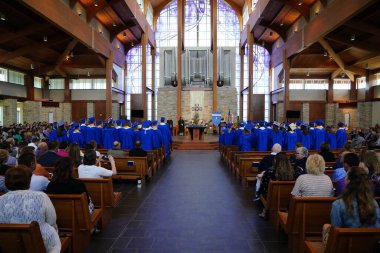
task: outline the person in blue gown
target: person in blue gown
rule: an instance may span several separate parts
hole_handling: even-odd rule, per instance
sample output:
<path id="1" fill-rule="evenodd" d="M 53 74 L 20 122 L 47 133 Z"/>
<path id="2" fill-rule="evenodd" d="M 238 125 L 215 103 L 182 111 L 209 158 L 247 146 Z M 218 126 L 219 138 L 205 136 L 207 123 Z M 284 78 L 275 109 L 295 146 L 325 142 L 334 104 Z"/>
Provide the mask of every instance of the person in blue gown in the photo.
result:
<path id="1" fill-rule="evenodd" d="M 171 133 L 169 129 L 167 124 L 165 122 L 165 117 L 161 117 L 160 121 L 161 121 L 159 125 L 158 124 L 158 129 L 161 131 L 163 139 L 163 143 L 165 150 L 166 157 L 168 157 L 170 155 L 171 149 L 170 151 L 171 137 Z"/>
<path id="2" fill-rule="evenodd" d="M 277 143 L 282 146 L 283 145 L 283 141 L 284 137 L 282 131 L 278 128 L 280 128 L 280 123 L 275 121 L 272 126 L 273 128 L 271 132 L 270 131 L 269 143 L 268 147 L 273 147 L 273 145 Z"/>
<path id="3" fill-rule="evenodd" d="M 310 149 L 314 150 L 315 148 L 315 123 L 313 122 L 309 122 L 309 126 L 310 142 Z"/>
<path id="4" fill-rule="evenodd" d="M 71 135 L 71 139 L 73 143 L 74 142 L 78 143 L 81 148 L 84 148 L 85 144 L 84 143 L 84 138 L 81 132 L 80 131 L 80 127 L 78 123 L 74 122 L 73 125 L 74 130 Z"/>
<path id="5" fill-rule="evenodd" d="M 224 134 L 227 129 L 227 128 L 223 126 L 220 128 L 219 139 L 219 146 L 224 145 Z"/>
<path id="6" fill-rule="evenodd" d="M 264 121 L 260 121 L 259 124 L 259 128 L 255 130 L 256 144 L 256 150 L 259 151 L 267 151 L 268 143 L 268 130 L 264 127 L 265 123 Z"/>
<path id="7" fill-rule="evenodd" d="M 70 129 L 68 131 L 67 135 L 68 143 L 72 143 L 73 142 L 72 138 L 72 134 L 75 129 L 74 126 L 75 121 L 74 123 L 73 121 L 70 125 Z"/>
<path id="8" fill-rule="evenodd" d="M 244 131 L 240 136 L 240 151 L 251 151 L 252 149 L 252 139 L 251 130 L 252 126 L 251 124 L 247 124 L 245 127 Z"/>
<path id="9" fill-rule="evenodd" d="M 317 127 L 315 129 L 315 146 L 314 148 L 318 150 L 320 149 L 320 145 L 325 141 L 326 137 L 326 132 L 324 126 L 323 127 L 324 123 L 323 120 L 317 120 L 316 123 L 317 123 Z"/>
<path id="10" fill-rule="evenodd" d="M 98 145 L 99 146 L 103 146 L 103 122 L 102 120 L 98 120 L 97 123 L 96 130 L 96 134 L 95 139 Z"/>
<path id="11" fill-rule="evenodd" d="M 119 119 L 117 120 L 116 121 L 115 132 L 114 139 L 115 137 L 115 141 L 117 141 L 121 143 L 120 138 L 120 136 L 122 128 L 122 124 L 124 120 Z"/>
<path id="12" fill-rule="evenodd" d="M 235 135 L 234 129 L 232 129 L 233 124 L 232 123 L 228 123 L 227 126 L 227 131 L 224 132 L 224 145 L 232 145 L 233 143 L 233 142 Z"/>
<path id="13" fill-rule="evenodd" d="M 240 122 L 239 124 L 239 128 L 235 131 L 235 137 L 234 135 L 233 145 L 235 145 L 240 146 L 240 135 L 242 134 L 244 130 L 245 124 L 244 122 Z"/>
<path id="14" fill-rule="evenodd" d="M 87 126 L 86 133 L 86 139 L 85 143 L 87 144 L 91 144 L 89 143 L 93 140 L 97 141 L 96 140 L 97 127 L 95 125 L 95 117 L 90 117 L 88 121 L 89 125 Z"/>
<path id="15" fill-rule="evenodd" d="M 342 122 L 338 122 L 338 127 L 339 127 L 337 131 L 336 132 L 336 148 L 338 149 L 342 149 L 347 140 L 347 135 L 346 131 L 344 127 L 344 123 Z"/>
<path id="16" fill-rule="evenodd" d="M 158 126 L 158 121 L 154 120 L 153 122 L 152 120 L 152 124 L 153 142 L 153 149 L 160 149 L 162 147 L 163 143 L 163 139 L 161 131 L 159 130 L 158 129 L 157 124 Z"/>
<path id="17" fill-rule="evenodd" d="M 301 130 L 300 141 L 302 143 L 303 147 L 308 148 L 306 149 L 310 150 L 311 142 L 311 137 L 309 132 L 308 127 L 306 124 L 302 124 L 301 126 Z"/>
<path id="18" fill-rule="evenodd" d="M 297 134 L 298 142 L 302 142 L 301 137 L 302 132 L 301 127 L 301 125 L 304 123 L 300 120 L 297 120 L 296 123 L 296 127 L 295 131 Z"/>
<path id="19" fill-rule="evenodd" d="M 131 126 L 131 122 L 130 120 L 126 120 L 124 123 L 124 125 L 121 129 L 120 136 L 120 140 L 122 148 L 122 149 L 126 150 L 130 150 L 134 148 L 135 138 L 135 132 L 133 128 Z"/>
<path id="20" fill-rule="evenodd" d="M 52 126 L 52 130 L 49 135 L 49 141 L 57 140 L 57 122 L 53 122 Z"/>
<path id="21" fill-rule="evenodd" d="M 284 144 L 285 150 L 291 151 L 295 150 L 295 147 L 298 139 L 297 134 L 295 131 L 296 127 L 297 126 L 293 123 L 292 122 L 289 126 L 289 130 L 286 132 L 285 139 L 285 146 Z"/>
<path id="22" fill-rule="evenodd" d="M 112 121 L 113 120 L 109 121 L 107 125 L 103 130 L 103 147 L 106 149 L 111 149 L 113 148 L 113 144 L 116 139 L 115 140 L 116 130 L 113 126 Z"/>
<path id="23" fill-rule="evenodd" d="M 57 135 L 57 139 L 60 143 L 64 141 L 68 142 L 67 133 L 66 128 L 65 130 L 65 125 L 63 121 L 62 121 L 58 123 L 58 127 L 56 137 Z"/>
<path id="24" fill-rule="evenodd" d="M 336 149 L 337 147 L 336 143 L 337 143 L 336 139 L 336 135 L 335 130 L 333 127 L 334 126 L 327 126 L 326 129 L 326 139 L 325 139 L 328 144 L 329 142 L 330 148 L 331 149 Z"/>
<path id="25" fill-rule="evenodd" d="M 82 118 L 81 120 L 80 118 L 80 126 L 79 130 L 81 133 L 83 137 L 84 142 L 86 139 L 86 132 L 87 128 L 86 123 L 86 118 Z"/>
<path id="26" fill-rule="evenodd" d="M 146 151 L 149 150 L 153 150 L 153 135 L 152 131 L 150 127 L 150 122 L 148 121 L 144 121 L 142 124 L 142 131 L 141 129 L 138 133 L 138 138 L 137 138 L 141 143 L 141 148 Z"/>

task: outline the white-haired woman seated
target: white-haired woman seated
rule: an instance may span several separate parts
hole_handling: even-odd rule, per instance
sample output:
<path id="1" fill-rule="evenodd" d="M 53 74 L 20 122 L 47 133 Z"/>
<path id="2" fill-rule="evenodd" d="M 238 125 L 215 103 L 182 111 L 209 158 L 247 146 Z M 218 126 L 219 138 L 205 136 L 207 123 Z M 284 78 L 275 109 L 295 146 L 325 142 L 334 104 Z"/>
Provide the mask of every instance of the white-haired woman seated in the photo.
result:
<path id="1" fill-rule="evenodd" d="M 334 195 L 333 186 L 332 182 L 329 176 L 324 174 L 325 168 L 325 162 L 322 156 L 316 154 L 308 157 L 306 162 L 306 166 L 307 174 L 302 175 L 297 178 L 295 185 L 291 193 L 293 196 L 318 197 L 329 197 Z"/>

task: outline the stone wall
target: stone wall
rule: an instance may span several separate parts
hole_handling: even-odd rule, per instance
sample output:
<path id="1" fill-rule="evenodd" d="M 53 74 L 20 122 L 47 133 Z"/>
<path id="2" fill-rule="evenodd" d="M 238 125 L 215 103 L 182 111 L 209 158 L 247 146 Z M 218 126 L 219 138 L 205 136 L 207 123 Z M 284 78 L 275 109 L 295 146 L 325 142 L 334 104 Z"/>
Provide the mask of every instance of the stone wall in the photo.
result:
<path id="1" fill-rule="evenodd" d="M 302 106 L 302 121 L 305 122 L 309 122 L 309 120 L 310 104 L 308 103 L 303 103 Z"/>
<path id="2" fill-rule="evenodd" d="M 23 111 L 23 115 L 24 121 L 30 123 L 36 121 L 42 121 L 40 120 L 41 110 L 41 102 L 35 101 L 25 101 L 24 104 Z"/>
<path id="3" fill-rule="evenodd" d="M 4 99 L 3 104 L 4 109 L 3 110 L 4 126 L 8 126 L 12 124 L 17 123 L 17 100 L 15 99 Z"/>
<path id="4" fill-rule="evenodd" d="M 222 117 L 226 117 L 228 113 L 229 109 L 233 117 L 233 119 L 231 120 L 235 121 L 238 114 L 237 109 L 237 91 L 235 87 L 218 87 L 217 90 L 217 111 L 219 111 L 222 113 Z M 211 111 L 209 115 L 211 116 Z"/>
<path id="5" fill-rule="evenodd" d="M 372 111 L 373 113 L 372 106 L 372 102 L 359 102 L 358 105 L 358 115 L 359 119 L 358 121 L 359 125 L 357 126 L 362 127 L 368 127 L 373 125 L 372 118 Z"/>
<path id="6" fill-rule="evenodd" d="M 282 102 L 276 104 L 277 121 L 281 123 L 285 121 L 283 120 L 285 120 L 283 116 L 284 114 L 284 106 Z"/>
<path id="7" fill-rule="evenodd" d="M 161 117 L 165 117 L 167 119 L 172 119 L 174 123 L 178 122 L 177 115 L 177 88 L 159 88 L 157 94 L 157 118 L 160 119 Z"/>
<path id="8" fill-rule="evenodd" d="M 68 123 L 72 123 L 72 108 L 71 103 L 60 103 L 59 107 L 41 107 L 39 121 L 44 121 L 48 122 L 49 118 L 49 113 L 53 113 L 53 121 L 55 122 L 64 121 Z"/>
<path id="9" fill-rule="evenodd" d="M 120 104 L 118 103 L 112 103 L 112 118 L 116 120 L 117 119 L 119 119 L 120 113 Z"/>
<path id="10" fill-rule="evenodd" d="M 359 110 L 356 108 L 339 108 L 339 104 L 337 103 L 333 103 L 335 104 L 327 104 L 326 111 L 326 116 L 325 123 L 329 125 L 336 125 L 338 121 L 345 122 L 345 113 L 349 113 L 350 116 L 349 127 L 359 127 Z"/>
<path id="11" fill-rule="evenodd" d="M 326 106 L 326 114 L 325 123 L 328 125 L 333 125 L 337 123 L 336 119 L 335 110 L 335 104 L 333 103 L 327 103 Z"/>
<path id="12" fill-rule="evenodd" d="M 95 115 L 94 108 L 94 103 L 87 103 L 87 117 L 89 118 L 95 116 L 94 113 Z"/>

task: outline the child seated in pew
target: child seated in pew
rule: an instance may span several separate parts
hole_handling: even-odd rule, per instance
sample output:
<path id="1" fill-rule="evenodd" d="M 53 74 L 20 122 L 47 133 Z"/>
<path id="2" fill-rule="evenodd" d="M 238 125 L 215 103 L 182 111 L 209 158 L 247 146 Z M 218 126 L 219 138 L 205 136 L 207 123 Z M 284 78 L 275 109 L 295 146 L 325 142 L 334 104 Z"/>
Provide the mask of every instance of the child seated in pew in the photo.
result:
<path id="1" fill-rule="evenodd" d="M 333 202 L 331 212 L 331 224 L 325 224 L 323 227 L 323 240 L 324 246 L 326 246 L 331 226 L 346 228 L 380 228 L 380 212 L 379 207 L 373 196 L 373 194 L 367 170 L 357 166 L 353 166 L 348 172 L 347 177 L 347 185 L 342 195 L 337 200 Z"/>

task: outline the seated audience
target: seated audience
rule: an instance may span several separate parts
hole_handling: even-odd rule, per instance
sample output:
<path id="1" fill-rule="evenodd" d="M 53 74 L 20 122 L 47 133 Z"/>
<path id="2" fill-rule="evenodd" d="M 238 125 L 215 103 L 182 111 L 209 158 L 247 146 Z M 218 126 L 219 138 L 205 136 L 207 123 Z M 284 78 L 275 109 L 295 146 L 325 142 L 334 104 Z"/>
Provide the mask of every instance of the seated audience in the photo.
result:
<path id="1" fill-rule="evenodd" d="M 342 159 L 342 168 L 338 168 L 334 171 L 332 176 L 332 180 L 335 181 L 335 196 L 339 196 L 343 191 L 345 189 L 346 183 L 345 179 L 346 175 L 346 174 L 350 169 L 351 168 L 355 166 L 359 166 L 359 158 L 355 153 L 351 153 L 347 152 L 342 154 L 344 154 L 344 155 Z"/>
<path id="2" fill-rule="evenodd" d="M 83 164 L 79 165 L 78 170 L 79 179 L 80 178 L 95 178 L 110 177 L 117 174 L 114 158 L 111 156 L 108 157 L 111 165 L 112 171 L 96 165 L 97 161 L 96 151 L 92 150 L 88 150 L 85 154 L 83 160 Z"/>
<path id="3" fill-rule="evenodd" d="M 307 173 L 306 170 L 306 163 L 308 156 L 308 150 L 304 147 L 298 147 L 296 150 L 296 159 L 294 163 L 294 168 L 295 178 L 296 180 L 299 176 Z"/>
<path id="4" fill-rule="evenodd" d="M 65 141 L 63 141 L 59 143 L 59 148 L 58 146 L 57 154 L 61 157 L 68 157 L 68 150 L 67 152 L 68 147 L 68 143 Z"/>
<path id="5" fill-rule="evenodd" d="M 330 177 L 324 174 L 325 168 L 325 163 L 322 156 L 316 154 L 308 157 L 307 159 L 306 166 L 307 174 L 302 175 L 297 178 L 295 185 L 291 193 L 294 196 L 300 196 L 311 197 L 315 196 L 322 197 L 326 197 L 333 196 L 334 192 L 333 191 L 333 186 Z"/>
<path id="6" fill-rule="evenodd" d="M 375 152 L 373 151 L 366 151 L 363 156 L 359 166 L 365 169 L 368 173 L 373 187 L 375 197 L 376 196 L 380 196 L 380 163 L 379 158 Z"/>
<path id="7" fill-rule="evenodd" d="M 278 180 L 279 181 L 290 181 L 294 180 L 294 171 L 287 157 L 285 152 L 280 152 L 275 156 L 274 161 L 274 166 L 265 171 L 262 177 L 260 188 L 258 192 L 258 196 L 263 195 L 266 199 L 268 192 L 268 188 L 270 180 L 274 181 Z M 263 210 L 261 214 L 258 214 L 262 217 L 266 217 L 266 211 L 264 207 Z"/>
<path id="8" fill-rule="evenodd" d="M 48 144 L 44 141 L 43 141 L 39 143 L 38 146 L 37 150 L 35 152 L 37 159 L 38 160 L 41 156 L 47 152 L 48 148 Z"/>
<path id="9" fill-rule="evenodd" d="M 32 153 L 24 153 L 19 157 L 18 162 L 19 165 L 23 165 L 31 169 L 32 175 L 31 181 L 30 184 L 30 190 L 39 191 L 45 191 L 48 184 L 49 184 L 49 180 L 44 176 L 40 175 L 37 175 L 33 173 L 36 167 L 37 163 L 35 155 Z"/>
<path id="10" fill-rule="evenodd" d="M 0 223 L 11 224 L 9 223 L 24 224 L 28 224 L 36 220 L 39 224 L 42 237 L 45 247 L 47 253 L 59 253 L 61 249 L 61 244 L 56 223 L 56 213 L 53 205 L 46 193 L 29 190 L 30 187 L 32 174 L 30 169 L 24 166 L 18 166 L 8 170 L 5 176 L 5 185 L 10 191 L 0 197 Z"/>
<path id="11" fill-rule="evenodd" d="M 109 149 L 107 153 L 108 155 L 117 156 L 125 156 L 128 154 L 125 151 L 121 150 L 121 146 L 120 142 L 116 141 L 113 142 L 113 147 L 110 151 Z"/>
<path id="12" fill-rule="evenodd" d="M 360 148 L 365 144 L 365 140 L 361 135 L 357 134 L 353 134 L 351 144 L 352 148 Z"/>
<path id="13" fill-rule="evenodd" d="M 53 167 L 57 160 L 61 158 L 56 152 L 57 152 L 58 144 L 58 142 L 54 140 L 54 141 L 49 142 L 48 147 L 48 151 L 39 158 L 38 162 L 43 166 L 48 167 Z"/>
<path id="14" fill-rule="evenodd" d="M 96 154 L 97 157 L 101 157 L 101 154 L 98 150 L 97 152 L 97 147 L 98 145 L 96 141 L 95 140 L 91 140 L 90 143 L 94 150 L 95 150 Z"/>
<path id="15" fill-rule="evenodd" d="M 6 171 L 10 168 L 12 167 L 8 165 L 7 166 L 6 162 L 9 156 L 9 152 L 8 151 L 4 149 L 0 149 L 0 175 L 5 175 Z"/>
<path id="16" fill-rule="evenodd" d="M 354 165 L 347 174 L 347 186 L 344 192 L 337 200 L 333 202 L 331 212 L 331 225 L 336 227 L 349 228 L 380 228 L 380 213 L 378 205 L 373 196 L 370 183 L 368 179 L 368 173 L 362 168 Z M 323 228 L 323 241 L 325 245 L 327 243 L 328 235 L 331 226 L 326 224 Z"/>
<path id="17" fill-rule="evenodd" d="M 94 211 L 92 202 L 86 188 L 85 184 L 81 181 L 73 178 L 73 162 L 70 158 L 66 157 L 57 161 L 51 181 L 47 186 L 46 193 L 51 194 L 80 194 L 85 192 L 88 198 L 90 214 Z"/>
<path id="18" fill-rule="evenodd" d="M 335 158 L 334 154 L 330 151 L 330 147 L 329 143 L 325 142 L 323 142 L 320 147 L 320 152 L 319 154 L 324 158 L 325 162 L 335 162 Z"/>
<path id="19" fill-rule="evenodd" d="M 140 141 L 136 141 L 135 143 L 135 147 L 129 151 L 129 156 L 134 157 L 145 157 L 147 156 L 147 152 L 141 148 L 141 143 Z"/>
<path id="20" fill-rule="evenodd" d="M 82 162 L 83 156 L 82 152 L 81 152 L 79 144 L 75 142 L 74 142 L 70 144 L 68 150 L 68 156 L 73 162 L 74 169 L 77 169 Z"/>
<path id="21" fill-rule="evenodd" d="M 275 157 L 278 153 L 280 153 L 282 148 L 280 144 L 276 143 L 277 144 L 274 144 L 272 148 L 272 152 L 271 154 L 266 156 L 261 160 L 258 168 L 260 173 L 263 171 L 265 171 L 273 166 L 273 162 Z"/>
<path id="22" fill-rule="evenodd" d="M 297 158 L 297 154 L 295 153 L 293 154 L 291 154 L 289 158 L 291 164 L 294 164 L 295 163 Z M 297 151 L 297 148 L 303 147 L 303 146 L 302 142 L 298 142 L 295 144 L 295 148 Z"/>

